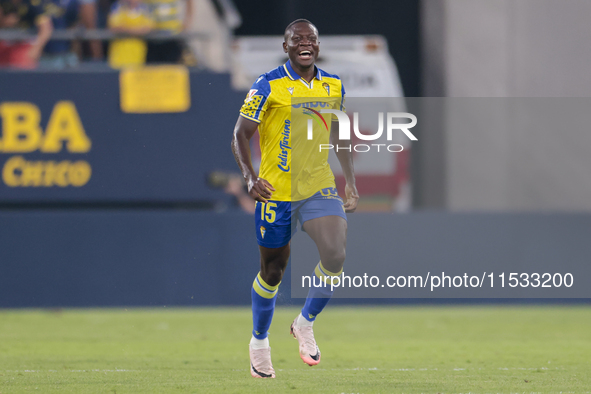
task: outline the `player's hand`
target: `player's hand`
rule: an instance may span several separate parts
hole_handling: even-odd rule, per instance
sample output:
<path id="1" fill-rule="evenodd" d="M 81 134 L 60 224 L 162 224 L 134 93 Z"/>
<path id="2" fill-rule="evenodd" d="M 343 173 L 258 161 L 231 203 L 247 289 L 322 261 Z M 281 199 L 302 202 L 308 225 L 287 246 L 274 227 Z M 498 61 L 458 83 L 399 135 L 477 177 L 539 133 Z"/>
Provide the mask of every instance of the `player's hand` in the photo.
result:
<path id="1" fill-rule="evenodd" d="M 256 178 L 256 180 L 252 179 L 247 182 L 249 195 L 255 200 L 260 202 L 265 203 L 271 198 L 272 194 L 275 190 L 271 184 L 267 180 L 260 178 Z"/>
<path id="2" fill-rule="evenodd" d="M 359 198 L 358 192 L 355 185 L 351 185 L 347 183 L 345 187 L 346 202 L 343 206 L 346 213 L 352 213 L 356 210 Z"/>

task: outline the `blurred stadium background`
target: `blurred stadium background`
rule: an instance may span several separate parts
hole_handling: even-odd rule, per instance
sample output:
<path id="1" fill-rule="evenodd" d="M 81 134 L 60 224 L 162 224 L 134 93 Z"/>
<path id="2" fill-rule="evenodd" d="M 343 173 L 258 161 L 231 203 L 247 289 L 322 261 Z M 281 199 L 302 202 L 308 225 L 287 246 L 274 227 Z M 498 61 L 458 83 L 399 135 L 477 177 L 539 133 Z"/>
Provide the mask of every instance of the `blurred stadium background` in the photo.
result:
<path id="1" fill-rule="evenodd" d="M 365 0 L 314 1 L 306 0 L 193 0 L 190 27 L 179 33 L 153 31 L 142 38 L 149 42 L 182 42 L 183 54 L 176 63 L 152 62 L 143 67 L 114 69 L 109 66 L 109 42 L 116 38 L 106 23 L 110 4 L 96 1 L 96 25 L 86 29 L 78 20 L 61 29 L 54 25 L 53 37 L 73 42 L 62 59 L 45 53 L 33 66 L 6 62 L 0 72 L 0 308 L 248 306 L 251 279 L 259 266 L 253 223 L 230 148 L 230 139 L 240 106 L 255 77 L 287 60 L 280 47 L 284 27 L 295 18 L 308 18 L 319 28 L 321 40 L 319 66 L 341 76 L 350 97 L 578 98 L 583 100 L 591 94 L 591 23 L 591 2 L 584 0 Z M 518 262 L 541 239 L 536 219 L 558 220 L 591 229 L 590 132 L 543 128 L 527 136 L 491 112 L 482 127 L 454 128 L 450 119 L 420 129 L 419 139 L 386 166 L 368 164 L 357 171 L 363 203 L 350 221 L 369 212 L 393 213 L 410 225 L 430 227 L 442 220 L 453 223 L 471 216 L 475 227 L 449 225 L 459 232 L 452 237 L 460 240 L 489 226 L 498 226 L 498 233 L 516 221 L 526 224 L 522 240 L 499 252 L 502 259 Z M 10 46 L 31 41 L 38 32 L 5 26 L 0 31 L 0 41 Z M 538 257 L 550 260 L 565 254 L 588 264 L 589 257 L 566 241 L 555 242 L 555 254 Z M 335 304 L 430 303 L 436 300 L 334 300 Z M 288 285 L 278 303 L 297 306 L 301 300 L 291 300 Z M 429 249 L 429 238 L 404 239 L 419 248 Z M 443 265 L 452 264 L 455 256 L 433 255 Z M 100 40 L 103 54 L 98 57 L 91 47 Z M 581 299 L 560 301 L 588 303 Z"/>
<path id="2" fill-rule="evenodd" d="M 241 206 L 242 189 L 236 182 L 237 168 L 228 146 L 234 123 L 245 93 L 258 75 L 287 60 L 280 47 L 283 27 L 296 17 L 307 16 L 318 25 L 323 38 L 320 65 L 343 77 L 349 97 L 584 97 L 591 92 L 587 63 L 591 56 L 584 19 L 591 10 L 585 1 L 520 0 L 492 1 L 370 1 L 361 7 L 354 2 L 311 1 L 245 2 L 194 0 L 194 21 L 186 32 L 168 37 L 186 41 L 189 53 L 173 65 L 150 64 L 144 68 L 116 70 L 82 52 L 78 66 L 62 66 L 40 62 L 35 70 L 22 70 L 10 65 L 0 71 L 0 92 L 2 125 L 0 203 L 0 247 L 4 274 L 0 279 L 0 307 L 39 307 L 152 305 L 247 305 L 249 282 L 241 279 L 256 270 L 258 257 L 247 206 Z M 529 135 L 490 112 L 477 127 L 455 127 L 453 120 L 442 118 L 418 131 L 421 140 L 394 156 L 392 163 L 373 162 L 358 164 L 357 175 L 363 199 L 360 211 L 394 211 L 412 221 L 444 214 L 451 223 L 462 214 L 482 214 L 484 227 L 488 217 L 529 217 L 551 212 L 587 220 L 591 204 L 591 184 L 589 176 L 588 133 L 542 128 Z M 74 37 L 112 37 L 108 30 L 85 30 L 77 25 L 67 30 L 55 29 L 54 34 L 70 34 Z M 519 244 L 506 251 L 507 261 L 520 255 Z M 2 35 L 35 34 L 17 29 L 2 29 Z M 537 233 L 534 227 L 526 236 L 535 244 Z M 419 245 L 428 245 L 430 239 L 413 239 Z M 223 282 L 234 291 L 219 291 Z M 565 22 L 578 28 L 563 29 Z"/>

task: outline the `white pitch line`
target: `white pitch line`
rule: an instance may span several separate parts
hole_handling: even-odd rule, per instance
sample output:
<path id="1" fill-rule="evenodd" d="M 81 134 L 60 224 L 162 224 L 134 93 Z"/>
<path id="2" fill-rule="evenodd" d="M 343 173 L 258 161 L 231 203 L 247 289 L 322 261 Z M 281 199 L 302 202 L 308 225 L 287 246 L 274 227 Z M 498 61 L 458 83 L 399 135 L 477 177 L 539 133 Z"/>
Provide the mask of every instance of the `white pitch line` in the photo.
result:
<path id="1" fill-rule="evenodd" d="M 515 370 L 531 371 L 542 370 L 548 371 L 553 370 L 565 370 L 565 368 L 559 367 L 550 368 L 544 367 L 529 367 L 531 368 L 517 367 L 481 368 L 452 368 L 448 369 L 430 368 L 395 368 L 391 369 L 372 367 L 359 367 L 355 368 L 332 368 L 328 369 L 324 368 L 317 368 L 311 371 L 382 371 L 405 372 L 412 372 L 417 371 L 421 372 L 428 371 L 458 371 L 485 370 L 500 370 L 504 371 Z M 91 369 L 87 370 L 68 370 L 67 372 L 75 373 L 96 372 L 147 372 L 150 370 L 107 369 Z M 5 373 L 32 373 L 55 372 L 64 372 L 59 370 L 4 370 Z M 232 369 L 233 372 L 238 372 L 249 371 L 246 367 L 245 369 Z M 279 371 L 300 371 L 300 369 L 276 369 Z M 220 371 L 216 369 L 217 370 L 201 370 L 202 372 L 213 371 Z"/>
<path id="2" fill-rule="evenodd" d="M 406 372 L 411 372 L 418 371 L 422 372 L 427 371 L 464 371 L 487 370 L 504 370 L 502 371 L 516 370 L 531 371 L 544 370 L 548 371 L 553 370 L 565 370 L 565 368 L 557 367 L 551 369 L 546 367 L 535 367 L 529 368 L 517 367 L 485 368 L 452 368 L 448 369 L 428 368 L 398 368 L 394 369 L 376 368 L 363 368 L 360 367 L 356 368 L 316 368 L 310 371 L 383 371 Z M 300 371 L 300 369 L 277 369 L 277 371 Z M 248 369 L 233 369 L 232 371 L 238 372 L 241 371 L 248 371 Z"/>
<path id="3" fill-rule="evenodd" d="M 72 372 L 76 373 L 85 372 L 141 372 L 143 371 L 137 370 L 116 369 L 114 370 L 105 369 L 101 370 L 97 369 L 94 369 L 90 370 L 69 370 L 66 372 Z M 51 372 L 61 372 L 63 371 L 55 370 L 6 370 L 3 372 L 10 373 L 24 373 L 22 372 L 28 373 Z"/>

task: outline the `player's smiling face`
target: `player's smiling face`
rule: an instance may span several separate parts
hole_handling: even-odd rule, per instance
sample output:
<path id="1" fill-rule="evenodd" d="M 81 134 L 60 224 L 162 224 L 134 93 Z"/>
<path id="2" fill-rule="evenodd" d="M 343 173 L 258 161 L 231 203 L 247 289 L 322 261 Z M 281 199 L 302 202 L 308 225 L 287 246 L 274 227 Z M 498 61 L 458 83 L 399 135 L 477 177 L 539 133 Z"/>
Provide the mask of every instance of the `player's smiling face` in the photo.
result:
<path id="1" fill-rule="evenodd" d="M 300 68 L 306 69 L 314 65 L 319 53 L 319 42 L 317 29 L 312 25 L 305 22 L 301 22 L 292 26 L 287 33 L 283 44 L 284 50 L 287 54 L 292 64 Z"/>

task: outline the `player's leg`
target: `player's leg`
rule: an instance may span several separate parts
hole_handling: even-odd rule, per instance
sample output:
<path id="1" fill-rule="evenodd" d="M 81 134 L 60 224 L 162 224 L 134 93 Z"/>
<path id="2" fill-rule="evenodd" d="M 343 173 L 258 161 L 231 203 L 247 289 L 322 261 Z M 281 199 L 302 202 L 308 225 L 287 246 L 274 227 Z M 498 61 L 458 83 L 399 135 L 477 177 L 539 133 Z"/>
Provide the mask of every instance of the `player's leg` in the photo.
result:
<path id="1" fill-rule="evenodd" d="M 281 281 L 289 260 L 290 250 L 290 243 L 280 248 L 268 248 L 259 245 L 259 249 L 261 258 L 261 270 L 260 272 L 261 276 L 265 282 L 272 286 L 278 285 Z"/>
<path id="2" fill-rule="evenodd" d="M 261 257 L 260 265 L 261 269 L 254 281 L 251 292 L 253 317 L 253 340 L 250 344 L 263 344 L 260 341 L 267 339 L 269 326 L 270 327 L 274 311 L 278 288 L 280 283 L 288 261 L 290 250 L 289 244 L 279 248 L 268 248 L 259 246 Z M 264 343 L 268 344 L 268 340 Z"/>
<path id="3" fill-rule="evenodd" d="M 316 344 L 313 333 L 312 326 L 316 318 L 328 303 L 333 293 L 330 284 L 330 277 L 340 276 L 345 258 L 347 229 L 347 223 L 342 204 L 342 200 L 338 197 L 334 188 L 329 188 L 322 191 L 308 200 L 299 210 L 300 220 L 303 224 L 303 229 L 313 239 L 317 246 L 321 260 L 314 269 L 314 274 L 317 278 L 316 283 L 324 285 L 318 287 L 312 286 L 309 291 L 304 307 L 291 326 L 291 332 L 298 341 L 301 359 L 309 365 L 317 365 L 320 361 L 320 352 Z"/>
<path id="4" fill-rule="evenodd" d="M 271 324 L 279 286 L 289 259 L 290 247 L 289 243 L 291 235 L 291 208 L 289 202 L 271 202 L 266 204 L 256 203 L 255 222 L 260 254 L 260 270 L 253 282 L 251 291 L 253 324 L 252 337 L 250 343 L 251 374 L 253 377 L 270 378 L 276 377 L 271 363 L 270 348 L 268 337 L 268 330 Z"/>
<path id="5" fill-rule="evenodd" d="M 310 288 L 306 301 L 301 312 L 292 324 L 290 331 L 299 342 L 300 358 L 310 366 L 320 363 L 321 354 L 315 340 L 312 327 L 316 318 L 328 303 L 333 293 L 329 277 L 340 275 L 345 258 L 347 223 L 345 219 L 339 216 L 325 216 L 304 222 L 303 228 L 315 242 L 318 248 L 321 259 L 314 271 L 314 275 L 319 279 L 317 283 L 326 283 L 326 285 Z"/>
<path id="6" fill-rule="evenodd" d="M 303 225 L 304 231 L 310 236 L 317 246 L 320 256 L 322 265 L 324 269 L 330 272 L 341 272 L 345 259 L 346 253 L 347 221 L 341 216 L 332 216 L 325 216 L 306 221 Z"/>
<path id="7" fill-rule="evenodd" d="M 270 378 L 275 378 L 275 373 L 271 361 L 268 333 L 273 317 L 277 295 L 279 285 L 288 262 L 290 249 L 289 244 L 278 248 L 267 248 L 259 245 L 261 257 L 260 271 L 254 281 L 251 290 L 253 325 L 252 337 L 250 343 L 251 374 L 253 377 Z"/>
<path id="8" fill-rule="evenodd" d="M 310 220 L 304 223 L 304 229 L 314 241 L 316 243 L 320 256 L 320 261 L 317 265 L 314 271 L 314 275 L 323 281 L 328 277 L 333 277 L 341 274 L 346 254 L 347 221 L 341 217 L 337 216 L 326 216 Z M 309 322 L 313 322 L 329 301 L 333 293 L 331 286 L 311 287 L 304 306 L 302 309 L 302 316 Z"/>

